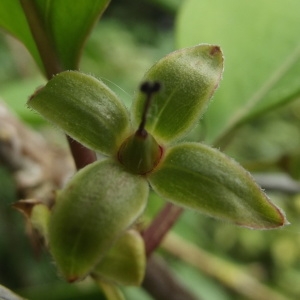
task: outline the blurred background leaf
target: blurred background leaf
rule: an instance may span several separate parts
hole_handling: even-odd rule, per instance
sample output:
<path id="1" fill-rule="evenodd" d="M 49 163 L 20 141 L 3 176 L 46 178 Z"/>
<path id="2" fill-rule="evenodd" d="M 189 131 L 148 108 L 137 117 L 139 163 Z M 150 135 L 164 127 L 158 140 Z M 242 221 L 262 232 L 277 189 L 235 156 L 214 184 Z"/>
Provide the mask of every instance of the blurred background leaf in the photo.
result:
<path id="1" fill-rule="evenodd" d="M 0 26 L 21 41 L 27 48 L 41 69 L 44 70 L 43 64 L 49 58 L 45 57 L 54 51 L 62 69 L 77 69 L 83 45 L 92 27 L 108 5 L 109 0 L 80 0 L 75 2 L 70 0 L 62 1 L 53 0 L 49 1 L 37 0 L 32 1 L 24 0 L 20 1 L 14 0 L 11 1 L 5 0 L 0 3 Z M 33 32 L 30 27 L 35 29 Z"/>
<path id="2" fill-rule="evenodd" d="M 279 0 L 275 1 L 265 0 L 231 0 L 227 1 L 217 0 L 212 1 L 206 0 L 188 0 L 184 4 L 178 18 L 177 27 L 178 47 L 184 47 L 203 42 L 219 44 L 225 53 L 225 71 L 223 81 L 205 117 L 207 141 L 211 142 L 225 134 L 231 129 L 238 124 L 300 97 L 300 44 L 298 32 L 300 21 L 298 14 L 300 3 L 296 0 Z"/>
<path id="3" fill-rule="evenodd" d="M 83 46 L 89 33 L 101 14 L 104 12 L 110 0 L 79 0 L 75 1 L 69 0 L 62 1 L 58 0 L 50 0 L 45 4 L 45 0 L 34 0 L 34 4 L 37 10 L 37 16 L 41 19 L 37 21 L 45 28 L 43 28 L 48 37 L 53 44 L 57 56 L 64 70 L 73 69 L 77 68 Z M 28 0 L 23 0 L 23 7 L 27 4 Z"/>
<path id="4" fill-rule="evenodd" d="M 32 36 L 25 16 L 23 12 L 22 5 L 21 7 L 20 1 L 14 0 L 3 0 L 0 4 L 0 26 L 10 34 L 15 37 L 19 40 L 26 46 L 28 50 L 35 59 L 36 62 L 43 71 L 43 68 L 41 60 L 35 43 Z"/>

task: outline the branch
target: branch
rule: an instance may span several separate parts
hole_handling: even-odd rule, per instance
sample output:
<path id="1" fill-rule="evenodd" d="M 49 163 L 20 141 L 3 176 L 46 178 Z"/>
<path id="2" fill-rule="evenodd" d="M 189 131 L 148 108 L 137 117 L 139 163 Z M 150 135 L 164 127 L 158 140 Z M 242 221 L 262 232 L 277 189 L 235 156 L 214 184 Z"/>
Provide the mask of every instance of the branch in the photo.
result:
<path id="1" fill-rule="evenodd" d="M 96 153 L 87 148 L 75 140 L 68 136 L 67 137 L 67 138 L 70 148 L 72 155 L 74 159 L 77 170 L 79 170 L 84 167 L 96 161 L 97 160 Z"/>
<path id="2" fill-rule="evenodd" d="M 179 282 L 170 271 L 167 266 L 163 259 L 158 256 L 152 256 L 148 261 L 145 278 L 142 284 L 143 288 L 151 295 L 157 300 L 164 300 L 168 299 L 173 300 L 200 300 L 196 297 Z"/>
<path id="3" fill-rule="evenodd" d="M 144 240 L 145 246 L 146 256 L 149 258 L 152 253 L 159 245 L 163 239 L 170 229 L 180 216 L 183 211 L 183 209 L 168 202 L 166 205 L 160 212 L 152 222 L 149 227 L 142 232 L 142 236 Z"/>

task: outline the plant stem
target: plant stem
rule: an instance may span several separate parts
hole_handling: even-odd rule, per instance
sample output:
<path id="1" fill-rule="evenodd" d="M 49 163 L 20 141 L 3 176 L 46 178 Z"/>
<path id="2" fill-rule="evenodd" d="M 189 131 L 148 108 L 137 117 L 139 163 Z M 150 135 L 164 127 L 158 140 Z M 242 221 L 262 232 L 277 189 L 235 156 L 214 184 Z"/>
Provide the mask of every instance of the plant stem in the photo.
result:
<path id="1" fill-rule="evenodd" d="M 43 22 L 39 12 L 33 0 L 20 0 L 20 1 L 32 34 L 40 55 L 42 61 L 44 66 L 47 78 L 51 79 L 53 75 L 63 71 L 61 64 L 55 51 L 53 43 L 50 39 L 49 35 L 46 30 Z"/>
<path id="2" fill-rule="evenodd" d="M 42 61 L 44 66 L 47 79 L 49 80 L 55 75 L 63 71 L 64 70 L 62 66 L 58 56 L 55 50 L 54 44 L 45 28 L 45 24 L 44 24 L 36 6 L 33 0 L 20 0 L 24 13 L 26 17 L 32 34 L 39 52 Z M 74 159 L 77 169 L 80 169 L 89 164 L 96 161 L 96 154 L 79 143 L 71 138 L 67 136 L 68 141 L 72 155 Z"/>
<path id="3" fill-rule="evenodd" d="M 163 259 L 158 256 L 152 256 L 148 261 L 146 272 L 144 280 L 142 284 L 143 288 L 156 300 L 163 300 L 167 299 L 174 300 L 199 300 L 199 298 L 192 294 L 172 273 Z"/>
<path id="4" fill-rule="evenodd" d="M 75 140 L 68 136 L 67 137 L 67 138 L 70 148 L 72 155 L 74 159 L 77 170 L 78 170 L 93 162 L 97 160 L 97 158 L 95 152 L 88 149 L 81 144 Z"/>
<path id="5" fill-rule="evenodd" d="M 165 206 L 156 217 L 147 229 L 142 232 L 143 240 L 144 238 L 146 255 L 149 258 L 152 253 L 158 246 L 164 237 L 170 229 L 180 216 L 184 209 L 167 202 Z"/>

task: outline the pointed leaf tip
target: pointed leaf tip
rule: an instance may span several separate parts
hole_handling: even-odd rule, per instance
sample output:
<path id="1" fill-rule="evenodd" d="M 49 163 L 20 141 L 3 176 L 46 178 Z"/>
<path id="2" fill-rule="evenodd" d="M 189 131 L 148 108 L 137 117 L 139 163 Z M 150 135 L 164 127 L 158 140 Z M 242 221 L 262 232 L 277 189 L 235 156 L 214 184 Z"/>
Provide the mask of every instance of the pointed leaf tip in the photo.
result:
<path id="1" fill-rule="evenodd" d="M 164 160 L 159 166 L 149 177 L 150 182 L 152 187 L 161 197 L 183 206 L 194 209 L 217 218 L 229 221 L 241 226 L 257 229 L 270 229 L 280 227 L 288 224 L 284 214 L 277 206 L 273 204 L 262 190 L 254 181 L 250 174 L 238 164 L 228 157 L 223 154 L 219 151 L 198 143 L 184 143 L 168 149 Z"/>

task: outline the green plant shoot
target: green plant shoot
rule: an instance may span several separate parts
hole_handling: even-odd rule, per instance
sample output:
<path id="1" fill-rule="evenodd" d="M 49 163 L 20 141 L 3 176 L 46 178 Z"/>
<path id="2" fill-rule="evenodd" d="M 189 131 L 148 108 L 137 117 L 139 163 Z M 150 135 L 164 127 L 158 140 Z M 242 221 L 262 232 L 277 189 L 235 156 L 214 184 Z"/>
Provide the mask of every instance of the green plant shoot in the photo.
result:
<path id="1" fill-rule="evenodd" d="M 28 105 L 82 144 L 101 153 L 104 158 L 84 168 L 74 176 L 63 190 L 59 192 L 49 219 L 49 248 L 60 271 L 68 281 L 79 280 L 92 273 L 97 274 L 99 265 L 124 233 L 130 228 L 141 215 L 147 204 L 149 187 L 166 200 L 177 204 L 241 226 L 258 229 L 271 229 L 286 225 L 287 221 L 282 211 L 271 202 L 245 169 L 219 151 L 201 143 L 182 142 L 182 140 L 195 125 L 204 112 L 221 79 L 223 70 L 223 54 L 218 46 L 204 44 L 173 52 L 160 60 L 146 73 L 142 81 L 147 83 L 136 93 L 130 113 L 114 93 L 102 82 L 88 75 L 73 71 L 68 71 L 58 74 L 32 96 Z"/>

